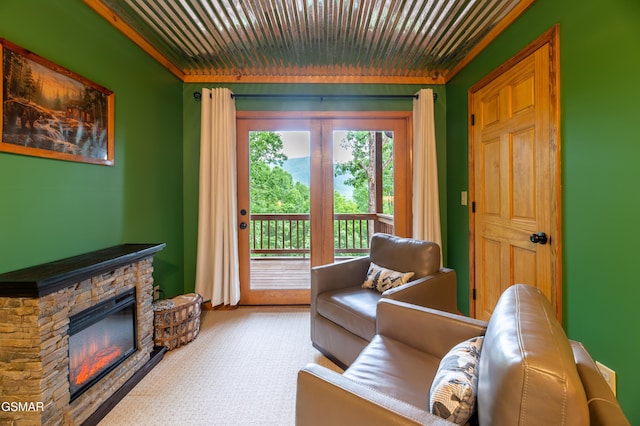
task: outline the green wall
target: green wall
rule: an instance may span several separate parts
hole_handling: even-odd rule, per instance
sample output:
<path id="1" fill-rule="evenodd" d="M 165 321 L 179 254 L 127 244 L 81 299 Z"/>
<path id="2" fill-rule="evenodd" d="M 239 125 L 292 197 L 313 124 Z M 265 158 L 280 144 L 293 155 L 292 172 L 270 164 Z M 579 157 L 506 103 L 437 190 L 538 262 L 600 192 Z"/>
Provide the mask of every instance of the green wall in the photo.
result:
<path id="1" fill-rule="evenodd" d="M 447 85 L 447 138 L 448 242 L 449 264 L 457 270 L 459 279 L 459 306 L 465 313 L 469 310 L 468 289 L 468 231 L 469 227 L 467 209 L 459 205 L 459 192 L 468 189 L 467 132 L 467 94 L 471 86 L 555 24 L 560 24 L 561 138 L 563 256 L 563 306 L 564 324 L 569 337 L 583 342 L 595 358 L 617 371 L 618 398 L 631 424 L 640 424 L 640 408 L 635 384 L 640 382 L 640 372 L 636 367 L 640 344 L 636 328 L 640 323 L 636 298 L 640 297 L 636 259 L 638 253 L 640 202 L 635 185 L 640 181 L 640 145 L 637 134 L 640 63 L 640 5 L 636 0 L 582 1 L 539 0 Z"/>
<path id="2" fill-rule="evenodd" d="M 537 0 L 530 9 L 445 87 L 437 86 L 436 119 L 446 262 L 458 272 L 460 309 L 468 313 L 468 209 L 459 205 L 460 191 L 468 190 L 467 161 L 467 89 L 557 22 L 561 24 L 561 127 L 564 323 L 570 337 L 584 342 L 594 357 L 618 372 L 618 397 L 631 423 L 640 423 L 640 407 L 636 403 L 635 383 L 640 381 L 634 358 L 640 347 L 635 328 L 640 322 L 634 298 L 640 296 L 635 268 L 636 241 L 640 238 L 640 202 L 632 185 L 640 181 L 640 144 L 635 136 L 640 86 L 635 83 L 640 72 L 640 5 L 636 0 L 582 1 Z M 168 247 L 156 256 L 154 276 L 168 296 L 194 289 L 196 243 L 200 104 L 191 95 L 208 84 L 183 84 L 79 0 L 1 0 L 0 5 L 0 36 L 74 71 L 116 92 L 115 143 L 115 167 L 108 167 L 0 153 L 0 273 L 126 242 L 166 242 Z M 237 100 L 237 110 L 410 110 L 410 102 L 382 102 Z M 415 93 L 418 86 L 326 85 L 235 85 L 227 85 L 236 93 Z"/>
<path id="3" fill-rule="evenodd" d="M 183 264 L 182 228 L 182 83 L 82 2 L 77 0 L 2 0 L 0 4 L 0 36 L 75 72 L 115 92 L 115 167 L 110 167 L 0 153 L 0 273 L 59 259 L 127 242 L 164 242 L 168 246 L 157 255 L 154 264 L 156 281 L 169 293 L 182 292 Z"/>
<path id="4" fill-rule="evenodd" d="M 193 93 L 200 91 L 202 87 L 227 87 L 236 94 L 364 94 L 371 95 L 400 94 L 412 95 L 422 88 L 432 88 L 438 96 L 434 105 L 438 158 L 441 213 L 443 228 L 443 246 L 446 246 L 447 215 L 446 210 L 446 116 L 447 102 L 444 86 L 382 85 L 353 84 L 349 85 L 331 84 L 241 84 L 213 85 L 212 84 L 184 84 L 183 90 L 184 194 L 185 276 L 185 288 L 192 291 L 195 286 L 195 276 L 197 241 L 198 197 L 199 142 L 200 132 L 200 102 L 194 100 Z M 241 98 L 236 101 L 236 110 L 241 111 L 374 111 L 410 111 L 412 107 L 412 100 L 379 100 L 372 99 L 356 100 L 344 98 L 327 100 L 311 99 L 257 99 Z"/>

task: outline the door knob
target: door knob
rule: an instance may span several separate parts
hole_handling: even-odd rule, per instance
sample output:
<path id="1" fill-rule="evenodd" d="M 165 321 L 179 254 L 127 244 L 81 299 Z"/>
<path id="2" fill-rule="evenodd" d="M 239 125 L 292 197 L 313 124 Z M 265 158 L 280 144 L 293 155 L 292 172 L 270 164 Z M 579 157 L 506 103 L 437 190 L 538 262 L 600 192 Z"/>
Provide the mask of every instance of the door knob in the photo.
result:
<path id="1" fill-rule="evenodd" d="M 548 238 L 545 232 L 539 232 L 538 233 L 530 235 L 530 241 L 533 243 L 537 243 L 543 245 L 547 243 L 548 242 Z"/>
<path id="2" fill-rule="evenodd" d="M 244 216 L 247 214 L 247 210 L 245 209 L 241 209 L 240 212 L 241 215 Z"/>
<path id="3" fill-rule="evenodd" d="M 242 228 L 243 230 L 247 228 L 247 223 L 243 222 L 241 222 L 239 226 L 241 230 Z"/>

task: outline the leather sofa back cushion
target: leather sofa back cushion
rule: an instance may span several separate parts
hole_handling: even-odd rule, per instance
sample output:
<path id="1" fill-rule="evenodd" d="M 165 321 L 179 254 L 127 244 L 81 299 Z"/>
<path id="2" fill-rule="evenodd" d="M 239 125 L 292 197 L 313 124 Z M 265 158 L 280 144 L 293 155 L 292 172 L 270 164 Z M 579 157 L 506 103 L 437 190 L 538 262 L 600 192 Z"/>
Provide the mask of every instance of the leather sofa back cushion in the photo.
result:
<path id="1" fill-rule="evenodd" d="M 406 272 L 410 271 L 416 273 L 410 280 L 415 280 L 440 271 L 440 247 L 436 244 L 432 242 L 418 240 L 398 237 L 385 234 L 374 234 L 371 239 L 370 252 L 370 260 L 380 266 L 397 271 Z"/>
<path id="2" fill-rule="evenodd" d="M 577 370 L 571 346 L 549 302 L 535 287 L 515 285 L 508 288 L 501 297 L 489 321 L 480 360 L 477 404 L 480 424 L 497 424 L 539 425 L 543 424 L 566 425 L 589 425 L 588 407 L 585 392 Z"/>

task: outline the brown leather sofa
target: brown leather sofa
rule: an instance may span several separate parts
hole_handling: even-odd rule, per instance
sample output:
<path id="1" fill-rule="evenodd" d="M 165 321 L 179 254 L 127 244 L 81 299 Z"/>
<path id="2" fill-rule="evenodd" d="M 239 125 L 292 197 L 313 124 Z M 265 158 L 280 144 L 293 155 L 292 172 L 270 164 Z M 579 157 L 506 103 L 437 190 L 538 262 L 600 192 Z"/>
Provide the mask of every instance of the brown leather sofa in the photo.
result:
<path id="1" fill-rule="evenodd" d="M 533 287 L 520 284 L 509 287 L 501 297 L 488 323 L 456 315 L 391 300 L 381 300 L 378 306 L 377 334 L 352 365 L 342 375 L 312 363 L 298 373 L 296 424 L 300 426 L 326 425 L 453 424 L 428 412 L 429 391 L 440 361 L 455 344 L 475 336 L 485 335 L 479 358 L 476 413 L 470 422 L 482 425 L 629 425 L 616 399 L 583 344 L 568 340 L 551 306 L 543 295 Z"/>
<path id="2" fill-rule="evenodd" d="M 376 304 L 381 299 L 392 299 L 451 312 L 457 312 L 456 291 L 456 276 L 453 270 L 440 267 L 440 247 L 432 242 L 377 233 L 371 237 L 369 256 L 312 268 L 311 275 L 311 338 L 313 346 L 341 367 L 345 367 L 351 364 L 376 333 Z M 371 262 L 386 268 L 402 272 L 416 273 L 408 283 L 385 291 L 381 293 L 375 289 L 361 288 Z"/>

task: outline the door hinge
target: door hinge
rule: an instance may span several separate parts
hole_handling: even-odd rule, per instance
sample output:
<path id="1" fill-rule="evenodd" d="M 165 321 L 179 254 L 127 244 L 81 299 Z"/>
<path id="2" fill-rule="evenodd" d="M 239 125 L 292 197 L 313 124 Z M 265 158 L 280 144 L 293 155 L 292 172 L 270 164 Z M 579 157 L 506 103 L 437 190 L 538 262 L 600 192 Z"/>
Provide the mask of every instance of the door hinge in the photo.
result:
<path id="1" fill-rule="evenodd" d="M 476 290 L 474 287 L 472 290 L 472 299 L 475 300 L 476 300 Z"/>
<path id="2" fill-rule="evenodd" d="M 475 124 L 475 114 L 471 114 L 471 125 L 474 126 Z"/>
<path id="3" fill-rule="evenodd" d="M 471 212 L 474 213 L 475 213 L 476 209 L 476 205 L 475 201 L 472 201 L 471 204 Z"/>

